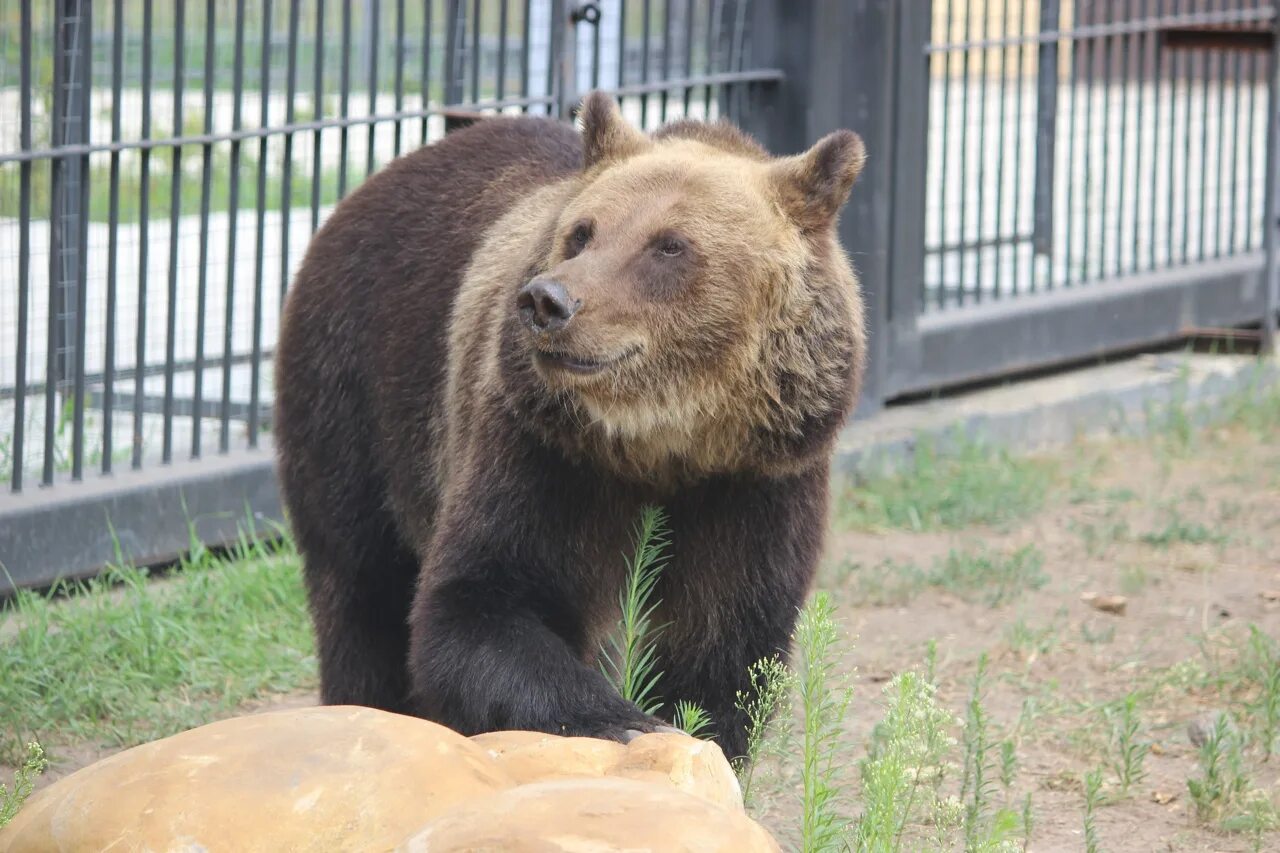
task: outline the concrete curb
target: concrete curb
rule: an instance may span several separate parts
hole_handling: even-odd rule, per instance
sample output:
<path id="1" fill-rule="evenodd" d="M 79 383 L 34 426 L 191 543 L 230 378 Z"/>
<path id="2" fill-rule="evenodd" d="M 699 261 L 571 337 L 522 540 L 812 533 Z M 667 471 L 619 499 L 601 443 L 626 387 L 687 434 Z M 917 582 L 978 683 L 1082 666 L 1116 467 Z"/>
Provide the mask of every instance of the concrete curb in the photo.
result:
<path id="1" fill-rule="evenodd" d="M 889 409 L 846 427 L 838 443 L 832 470 L 845 475 L 863 473 L 871 468 L 909 456 L 923 439 L 941 446 L 979 438 L 1021 450 L 1032 450 L 1065 444 L 1084 435 L 1140 435 L 1153 430 L 1153 415 L 1165 411 L 1174 402 L 1203 411 L 1206 406 L 1253 387 L 1268 387 L 1280 382 L 1280 358 L 1261 359 L 1251 356 L 1178 353 L 1142 355 L 1119 362 Z"/>

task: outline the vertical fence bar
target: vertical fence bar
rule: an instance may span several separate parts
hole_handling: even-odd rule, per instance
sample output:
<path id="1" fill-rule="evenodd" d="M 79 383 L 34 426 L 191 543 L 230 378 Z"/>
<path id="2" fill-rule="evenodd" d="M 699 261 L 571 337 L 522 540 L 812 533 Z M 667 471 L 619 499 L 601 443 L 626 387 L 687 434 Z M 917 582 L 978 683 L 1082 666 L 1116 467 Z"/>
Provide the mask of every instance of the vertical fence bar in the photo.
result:
<path id="1" fill-rule="evenodd" d="M 1151 72 L 1153 92 L 1151 130 L 1151 185 L 1149 189 L 1153 201 L 1156 196 L 1157 153 L 1160 149 L 1160 58 L 1156 33 L 1147 31 L 1146 38 L 1139 38 L 1138 44 L 1142 45 L 1138 61 L 1138 114 L 1134 121 L 1138 128 L 1138 158 L 1134 174 L 1134 181 L 1140 183 L 1146 170 L 1142 138 L 1146 125 L 1143 121 L 1144 105 L 1147 99 L 1148 54 Z M 1135 187 L 1133 202 L 1133 263 L 1129 265 L 1129 273 L 1137 273 L 1142 263 L 1142 193 Z M 1138 14 L 1145 20 L 1151 20 L 1151 0 L 1142 0 L 1142 8 Z M 1151 227 L 1152 242 L 1155 242 L 1156 224 L 1152 219 Z"/>
<path id="2" fill-rule="evenodd" d="M 1006 208 L 1004 202 L 1004 185 L 1005 181 L 1004 162 L 1006 158 L 1007 119 L 1008 57 L 1009 47 L 1000 47 L 999 51 L 1000 65 L 999 77 L 1000 83 L 999 110 L 997 122 L 998 132 L 998 143 L 996 147 L 996 187 L 995 210 L 995 269 L 993 277 L 994 296 L 999 299 L 1004 295 L 1002 285 L 1006 239 L 1006 234 L 1012 234 L 1012 245 L 1016 252 L 1016 221 L 1014 231 L 1006 232 L 1002 227 Z M 1001 0 L 1001 38 L 1008 39 L 1011 34 L 1011 20 L 1008 0 Z"/>
<path id="3" fill-rule="evenodd" d="M 1256 55 L 1251 52 L 1248 56 L 1248 106 L 1246 111 L 1247 129 L 1245 134 L 1247 155 L 1245 184 L 1246 192 L 1246 226 L 1243 250 L 1252 251 L 1255 245 L 1255 227 L 1254 223 L 1255 207 L 1255 166 L 1254 141 L 1256 134 L 1255 126 L 1258 77 L 1258 63 Z"/>
<path id="4" fill-rule="evenodd" d="M 509 17 L 508 0 L 501 0 L 499 10 L 497 61 L 494 99 L 501 102 L 505 96 L 507 45 L 507 36 Z"/>
<path id="5" fill-rule="evenodd" d="M 1183 214 L 1181 240 L 1183 264 L 1188 263 L 1191 257 L 1190 249 L 1191 193 L 1191 176 L 1190 169 L 1192 157 L 1193 138 L 1192 129 L 1192 109 L 1194 89 L 1195 66 L 1194 58 L 1189 56 L 1184 66 L 1187 77 L 1185 81 L 1184 137 L 1183 188 L 1182 210 Z"/>
<path id="6" fill-rule="evenodd" d="M 255 264 L 253 284 L 253 302 L 251 343 L 249 406 L 247 416 L 247 439 L 249 448 L 256 448 L 258 443 L 261 367 L 262 351 L 263 294 L 264 279 L 266 198 L 267 187 L 266 168 L 268 157 L 268 136 L 260 137 L 257 170 L 256 199 L 257 228 L 255 246 Z M 269 127 L 270 117 L 271 66 L 272 10 L 271 0 L 263 0 L 262 41 L 260 59 L 260 128 Z"/>
<path id="7" fill-rule="evenodd" d="M 619 8 L 617 29 L 618 51 L 617 87 L 621 88 L 625 86 L 627 81 L 626 73 L 627 47 L 627 0 L 618 0 Z M 620 105 L 625 101 L 620 96 L 619 101 Z"/>
<path id="8" fill-rule="evenodd" d="M 1131 56 L 1136 52 L 1139 57 L 1139 67 L 1142 61 L 1142 42 L 1131 34 L 1121 38 L 1120 45 L 1122 56 L 1119 128 L 1120 146 L 1119 176 L 1117 182 L 1117 216 L 1114 246 L 1114 261 L 1113 274 L 1117 276 L 1123 273 L 1124 261 L 1126 218 L 1126 189 L 1130 170 L 1128 153 L 1130 144 L 1129 121 L 1129 108 L 1131 77 Z M 1125 0 L 1126 22 L 1134 18 L 1134 0 Z M 1135 235 L 1138 209 L 1136 182 L 1133 204 L 1133 222 Z M 1139 120 L 1133 124 L 1139 144 L 1141 140 L 1142 126 Z M 1142 94 L 1139 90 L 1137 105 L 1139 112 L 1142 106 Z"/>
<path id="9" fill-rule="evenodd" d="M 463 84 L 461 62 L 462 54 L 461 45 L 464 38 L 465 16 L 461 7 L 463 0 L 447 0 L 446 19 L 446 34 L 445 52 L 443 60 L 444 70 L 444 100 L 446 105 L 455 106 L 461 103 L 463 96 Z M 526 62 L 526 92 L 527 90 L 527 60 Z M 528 39 L 526 39 L 526 51 L 528 47 Z"/>
<path id="10" fill-rule="evenodd" d="M 1232 109 L 1231 131 L 1228 136 L 1231 146 L 1231 168 L 1229 181 L 1230 193 L 1228 212 L 1228 234 L 1227 241 L 1228 251 L 1232 253 L 1239 251 L 1237 226 L 1239 218 L 1238 193 L 1240 146 L 1239 141 L 1241 96 L 1240 92 L 1243 66 L 1243 54 L 1238 52 L 1233 56 Z M 1251 149 L 1246 144 L 1246 153 Z"/>
<path id="11" fill-rule="evenodd" d="M 212 185 L 212 143 L 207 142 L 202 145 L 200 205 L 200 243 L 197 276 L 196 322 L 193 390 L 191 457 L 201 457 L 203 427 L 206 318 L 208 282 L 210 201 Z M 216 39 L 216 0 L 206 0 L 203 78 L 203 132 L 210 136 L 213 131 L 213 104 Z"/>
<path id="12" fill-rule="evenodd" d="M 938 268 L 939 272 L 936 297 L 936 306 L 940 310 L 946 307 L 947 271 L 948 250 L 947 213 L 948 191 L 952 182 L 948 177 L 950 161 L 948 141 L 950 137 L 950 107 L 952 84 L 951 68 L 953 52 L 948 50 L 940 54 L 942 65 L 941 84 L 943 88 L 940 120 L 941 138 L 939 152 Z M 938 0 L 946 5 L 942 43 L 950 45 L 954 24 L 955 0 Z M 927 303 L 926 280 L 921 276 L 921 304 Z"/>
<path id="13" fill-rule="evenodd" d="M 1101 204 L 1098 219 L 1097 278 L 1102 278 L 1105 272 L 1108 238 L 1113 231 L 1108 226 L 1109 201 L 1111 185 L 1111 163 L 1113 159 L 1110 145 L 1112 93 L 1111 74 L 1115 37 L 1110 35 L 1101 39 L 1102 57 L 1102 108 L 1100 141 L 1102 156 Z M 1110 8 L 1115 9 L 1114 2 Z M 1086 264 L 1086 279 L 1088 277 Z M 1092 93 L 1090 103 L 1093 99 Z"/>
<path id="14" fill-rule="evenodd" d="M 598 16 L 596 21 L 592 26 L 592 61 L 591 84 L 592 89 L 598 89 L 600 85 L 602 40 L 601 23 Z M 503 0 L 505 9 L 506 0 Z"/>
<path id="15" fill-rule="evenodd" d="M 108 210 L 108 242 L 102 406 L 101 471 L 106 475 L 112 471 L 114 450 L 113 446 L 117 295 L 118 283 L 118 247 L 120 151 L 112 151 L 110 155 Z M 117 143 L 121 138 L 123 58 L 123 0 L 113 0 L 111 140 Z"/>
<path id="16" fill-rule="evenodd" d="M 344 120 L 349 116 L 350 98 L 350 65 L 352 14 L 352 4 L 345 1 L 341 3 L 342 17 L 339 114 Z M 340 199 L 346 196 L 348 163 L 349 129 L 344 123 L 339 129 L 339 164 L 337 196 Z"/>
<path id="17" fill-rule="evenodd" d="M 142 465 L 147 333 L 147 293 L 149 258 L 150 149 L 143 149 L 140 154 L 139 213 L 139 257 L 137 311 L 135 347 L 133 417 L 131 465 L 136 470 Z M 151 134 L 152 48 L 153 5 L 151 0 L 144 0 L 144 13 L 142 55 L 142 71 L 141 138 L 149 138 Z"/>
<path id="18" fill-rule="evenodd" d="M 987 161 L 986 134 L 986 110 L 988 79 L 990 71 L 988 62 L 989 50 L 984 48 L 979 52 L 980 66 L 977 112 L 977 173 L 975 253 L 974 302 L 982 302 L 984 285 L 983 262 L 986 251 L 984 244 L 985 225 L 986 165 Z M 990 2 L 981 5 L 982 25 L 981 38 L 984 42 L 989 38 L 990 6 Z"/>
<path id="19" fill-rule="evenodd" d="M 78 480 L 83 474 L 84 414 L 84 335 L 85 251 L 87 204 L 87 155 L 62 155 L 51 160 L 48 349 L 46 362 L 45 435 L 42 483 L 52 484 L 68 402 L 72 412 L 71 475 Z M 90 92 L 91 8 L 87 0 L 58 0 L 55 9 L 54 82 L 52 128 L 52 143 L 55 148 L 88 143 L 88 100 Z M 63 412 L 58 410 L 59 399 L 64 399 Z"/>
<path id="20" fill-rule="evenodd" d="M 1154 35 L 1151 39 L 1152 58 L 1151 67 L 1155 80 L 1153 85 L 1152 130 L 1151 187 L 1148 236 L 1148 269 L 1157 269 L 1157 240 L 1158 220 L 1157 207 L 1160 194 L 1160 165 L 1162 126 L 1162 98 L 1166 80 L 1166 64 L 1163 54 L 1159 37 Z M 1156 0 L 1155 16 L 1162 14 L 1162 0 Z M 1144 1 L 1144 17 L 1150 17 L 1150 8 L 1145 5 L 1149 0 Z"/>
<path id="21" fill-rule="evenodd" d="M 1095 78 L 1098 53 L 1097 39 L 1090 39 L 1085 46 L 1086 59 L 1084 68 L 1086 100 L 1084 106 L 1084 143 L 1083 172 L 1086 182 L 1083 192 L 1081 255 L 1080 273 L 1075 283 L 1083 283 L 1089 276 L 1091 256 L 1093 193 L 1087 179 L 1093 174 L 1095 141 L 1094 133 L 1093 109 L 1095 97 Z M 1090 9 L 1090 14 L 1086 24 L 1096 23 L 1096 7 L 1085 7 Z"/>
<path id="22" fill-rule="evenodd" d="M 967 247 L 969 240 L 967 225 L 968 193 L 970 164 L 968 154 L 969 97 L 971 86 L 970 70 L 972 49 L 966 47 L 962 52 L 961 122 L 959 147 L 960 155 L 960 200 L 958 220 L 959 236 L 957 245 L 958 261 L 958 304 L 964 305 L 967 297 L 966 284 L 966 275 Z M 963 39 L 966 43 L 972 40 L 974 36 L 972 29 L 973 15 L 973 0 L 965 0 L 964 11 L 964 34 Z"/>
<path id="23" fill-rule="evenodd" d="M 281 238 L 279 304 L 282 309 L 289 282 L 292 215 L 292 199 L 294 132 L 290 131 L 284 134 L 283 147 L 280 204 Z M 300 17 L 300 0 L 290 0 L 289 7 L 287 46 L 285 123 L 290 126 L 295 122 L 296 112 L 295 104 L 297 84 L 297 58 Z M 397 137 L 400 128 L 397 122 Z"/>
<path id="24" fill-rule="evenodd" d="M 1216 153 L 1216 182 L 1214 200 L 1214 242 L 1213 257 L 1220 258 L 1223 254 L 1223 236 L 1226 230 L 1223 224 L 1223 214 L 1226 207 L 1224 200 L 1228 197 L 1225 168 L 1227 159 L 1225 130 L 1227 125 L 1226 98 L 1227 68 L 1227 52 L 1217 50 L 1218 103 Z"/>
<path id="25" fill-rule="evenodd" d="M 471 101 L 476 104 L 481 98 L 481 67 L 482 7 L 481 0 L 473 0 L 471 27 L 471 49 L 470 53 L 471 77 Z"/>
<path id="26" fill-rule="evenodd" d="M 670 73 L 671 37 L 673 4 L 672 0 L 665 0 L 662 39 L 662 52 L 660 70 L 661 78 L 664 82 L 670 79 Z M 668 116 L 669 90 L 664 88 L 660 94 L 660 121 L 666 123 Z"/>
<path id="27" fill-rule="evenodd" d="M 241 178 L 241 141 L 235 138 L 231 142 L 229 173 L 227 274 L 224 313 L 222 380 L 219 437 L 219 451 L 225 454 L 230 449 L 230 433 L 232 381 L 233 375 L 236 267 L 239 197 Z M 233 71 L 233 103 L 232 130 L 241 129 L 243 119 L 242 115 L 244 64 L 245 0 L 236 0 Z"/>
<path id="28" fill-rule="evenodd" d="M 708 22 L 706 36 L 706 42 L 705 73 L 709 75 L 717 70 L 717 57 L 719 46 L 720 29 L 722 24 L 723 4 L 724 0 L 711 0 L 708 9 Z M 704 117 L 709 120 L 711 116 L 711 108 L 716 88 L 711 84 L 707 84 L 704 93 Z"/>
<path id="29" fill-rule="evenodd" d="M 684 35 L 684 60 L 683 69 L 685 78 L 691 78 L 693 74 L 693 66 L 695 34 L 694 30 L 695 12 L 695 5 L 694 0 L 686 0 L 683 31 Z M 682 93 L 683 115 L 688 118 L 692 99 L 693 87 L 689 85 L 684 85 Z M 598 44 L 600 26 L 596 26 Z M 599 61 L 597 55 L 597 66 Z"/>
<path id="30" fill-rule="evenodd" d="M 1080 273 L 1075 283 L 1084 283 L 1089 277 L 1093 232 L 1093 191 L 1089 179 L 1093 174 L 1093 102 L 1097 92 L 1093 84 L 1097 82 L 1098 38 L 1091 38 L 1085 52 L 1084 79 L 1085 90 L 1084 113 L 1084 204 L 1080 242 Z M 1097 22 L 1097 6 L 1085 6 L 1089 11 L 1089 25 Z M 1102 181 L 1103 205 L 1106 201 L 1106 181 Z"/>
<path id="31" fill-rule="evenodd" d="M 1080 71 L 1080 53 L 1075 40 L 1068 41 L 1068 74 L 1069 80 L 1067 150 L 1064 162 L 1066 166 L 1065 195 L 1063 210 L 1066 220 L 1063 230 L 1063 248 L 1062 255 L 1063 271 L 1061 284 L 1070 285 L 1073 241 L 1076 223 L 1076 218 L 1074 210 L 1076 165 L 1076 143 L 1078 119 L 1078 95 Z M 1052 263 L 1053 254 L 1048 254 L 1051 261 L 1048 289 L 1052 289 L 1056 284 Z M 1053 185 L 1049 185 L 1048 203 L 1053 204 Z"/>
<path id="32" fill-rule="evenodd" d="M 88 308 L 88 249 L 90 208 L 90 159 L 87 152 L 78 158 L 77 238 L 78 253 L 74 270 L 76 301 L 74 324 L 75 333 L 74 370 L 72 479 L 77 481 L 83 478 L 85 448 L 86 384 L 86 355 Z M 77 93 L 77 122 L 80 128 L 77 138 L 87 144 L 91 142 L 91 108 L 93 63 L 92 18 L 92 2 L 81 1 L 79 7 L 78 45 L 79 57 L 75 86 Z"/>
<path id="33" fill-rule="evenodd" d="M 640 83 L 648 83 L 650 78 L 649 71 L 650 67 L 652 0 L 642 0 L 642 45 Z M 647 122 L 649 95 L 644 93 L 640 97 L 640 124 L 642 128 L 647 127 Z"/>
<path id="34" fill-rule="evenodd" d="M 423 46 L 422 53 L 421 83 L 422 93 L 422 107 L 424 111 L 421 121 L 421 140 L 423 145 L 427 144 L 429 137 L 429 119 L 425 112 L 430 105 L 432 44 L 433 32 L 433 9 L 435 4 L 434 0 L 424 0 Z"/>
<path id="35" fill-rule="evenodd" d="M 1276 353 L 1277 323 L 1277 309 L 1280 298 L 1277 288 L 1277 280 L 1280 269 L 1280 181 L 1280 18 L 1272 18 L 1272 42 L 1267 63 L 1267 131 L 1264 197 L 1263 232 L 1265 252 L 1263 311 L 1261 330 L 1264 353 Z"/>
<path id="36" fill-rule="evenodd" d="M 368 114 L 372 116 L 377 114 L 378 76 L 379 67 L 380 11 L 380 0 L 370 0 L 365 13 L 370 17 L 366 23 L 366 30 L 369 35 L 368 48 Z M 368 127 L 365 178 L 373 174 L 376 164 L 376 147 L 377 123 L 370 121 Z"/>
<path id="37" fill-rule="evenodd" d="M 746 46 L 746 15 L 748 4 L 747 0 L 734 0 L 734 24 L 730 46 L 728 71 L 739 72 L 744 69 Z M 724 115 L 736 121 L 742 112 L 743 95 L 746 90 L 746 86 L 729 82 L 722 87 L 722 101 L 725 105 Z"/>
<path id="38" fill-rule="evenodd" d="M 313 88 L 314 94 L 313 109 L 314 119 L 319 120 L 324 118 L 324 59 L 326 51 L 325 34 L 325 0 L 316 0 L 315 14 L 316 18 L 315 25 L 314 73 Z M 310 228 L 312 235 L 318 230 L 323 184 L 323 129 L 317 129 L 313 132 L 312 143 L 311 223 Z"/>
<path id="39" fill-rule="evenodd" d="M 31 161 L 19 163 L 19 229 L 18 286 L 15 390 L 10 489 L 15 493 L 23 490 L 27 380 L 27 362 L 30 285 Z M 32 87 L 32 4 L 23 2 L 20 11 L 20 148 L 25 151 L 32 150 L 32 99 L 34 95 Z"/>
<path id="40" fill-rule="evenodd" d="M 1166 208 L 1167 212 L 1166 229 L 1166 250 L 1165 265 L 1170 266 L 1174 263 L 1176 207 L 1176 159 L 1175 150 L 1177 138 L 1178 90 L 1181 75 L 1182 59 L 1180 52 L 1172 52 L 1169 61 L 1170 78 L 1169 89 L 1169 121 L 1168 174 Z M 1177 13 L 1179 3 L 1173 2 L 1173 11 Z"/>
<path id="41" fill-rule="evenodd" d="M 567 6 L 569 0 L 551 0 L 550 5 L 551 12 L 546 83 L 546 91 L 550 94 L 552 102 L 548 107 L 547 114 L 560 119 L 570 119 L 576 99 L 572 95 L 576 82 L 572 75 L 576 54 L 575 25 L 570 21 Z"/>
<path id="42" fill-rule="evenodd" d="M 404 110 L 404 67 L 406 54 L 405 43 L 405 0 L 397 0 L 396 5 L 395 31 L 394 88 L 394 109 L 397 114 Z M 398 157 L 402 150 L 403 121 L 397 117 L 393 126 L 393 156 Z"/>
<path id="43" fill-rule="evenodd" d="M 170 185 L 170 234 L 168 260 L 168 277 L 164 379 L 162 442 L 162 462 L 168 465 L 172 460 L 175 366 L 178 301 L 179 245 L 180 240 L 182 171 L 181 164 L 181 145 L 173 145 L 172 150 Z M 175 0 L 174 8 L 173 99 L 173 135 L 183 135 L 183 95 L 185 47 L 185 0 Z"/>
<path id="44" fill-rule="evenodd" d="M 529 98 L 530 87 L 531 39 L 531 22 L 532 0 L 525 0 L 523 11 L 522 28 L 521 81 L 521 99 Z M 527 114 L 530 106 L 526 103 L 522 107 L 522 112 Z"/>
<path id="45" fill-rule="evenodd" d="M 1197 171 L 1200 187 L 1198 242 L 1197 260 L 1206 260 L 1206 247 L 1209 218 L 1208 207 L 1208 191 L 1210 166 L 1208 160 L 1210 136 L 1210 109 L 1209 104 L 1211 88 L 1212 66 L 1209 51 L 1197 51 L 1200 62 L 1202 92 L 1198 110 L 1201 126 L 1200 153 L 1200 167 Z"/>
<path id="46" fill-rule="evenodd" d="M 1018 40 L 1014 76 L 1017 85 L 1014 110 L 1016 121 L 1013 160 L 1013 197 L 1012 212 L 1014 243 L 1011 274 L 1015 290 L 1021 286 L 1021 259 L 1023 252 L 1022 202 L 1023 188 L 1022 182 L 1024 91 L 1026 87 L 1024 76 L 1024 54 L 1027 47 L 1023 41 L 1027 34 L 1026 20 L 1027 4 L 1015 3 L 1018 10 Z M 1030 279 L 1027 285 L 1030 292 L 1035 292 L 1036 288 L 1034 247 L 1030 267 Z"/>

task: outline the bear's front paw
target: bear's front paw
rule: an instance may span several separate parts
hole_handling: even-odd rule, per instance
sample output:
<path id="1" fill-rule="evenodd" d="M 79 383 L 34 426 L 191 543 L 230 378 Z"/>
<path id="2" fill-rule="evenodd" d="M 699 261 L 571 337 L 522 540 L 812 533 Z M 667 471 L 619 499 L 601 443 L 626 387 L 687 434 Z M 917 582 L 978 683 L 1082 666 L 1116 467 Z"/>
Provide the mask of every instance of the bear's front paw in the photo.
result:
<path id="1" fill-rule="evenodd" d="M 570 736 L 589 737 L 627 743 L 643 734 L 658 732 L 676 733 L 680 732 L 661 719 L 643 715 L 638 715 L 630 718 L 585 720 L 561 726 L 561 735 Z"/>

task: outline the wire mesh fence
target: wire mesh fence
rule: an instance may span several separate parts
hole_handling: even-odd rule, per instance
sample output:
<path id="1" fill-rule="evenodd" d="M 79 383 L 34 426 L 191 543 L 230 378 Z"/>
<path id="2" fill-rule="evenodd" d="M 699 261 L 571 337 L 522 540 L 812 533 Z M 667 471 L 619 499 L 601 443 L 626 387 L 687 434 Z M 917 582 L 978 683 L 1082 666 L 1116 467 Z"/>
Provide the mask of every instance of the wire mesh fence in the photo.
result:
<path id="1" fill-rule="evenodd" d="M 310 237 L 341 198 L 392 157 L 441 138 L 456 111 L 566 116 L 583 91 L 596 86 L 615 91 L 632 120 L 649 128 L 681 115 L 712 117 L 735 109 L 747 84 L 777 77 L 751 65 L 748 0 L 613 0 L 584 4 L 553 0 L 168 0 L 58 0 L 0 10 L 0 476 L 13 489 L 256 445 L 269 424 L 272 356 L 283 295 Z"/>

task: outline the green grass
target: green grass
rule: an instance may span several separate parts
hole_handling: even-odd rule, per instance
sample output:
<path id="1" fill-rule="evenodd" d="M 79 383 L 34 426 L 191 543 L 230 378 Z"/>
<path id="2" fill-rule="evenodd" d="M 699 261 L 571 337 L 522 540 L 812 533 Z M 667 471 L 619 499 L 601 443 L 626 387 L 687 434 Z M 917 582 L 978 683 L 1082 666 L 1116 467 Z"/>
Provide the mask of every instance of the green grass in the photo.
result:
<path id="1" fill-rule="evenodd" d="M 37 739 L 46 745 L 55 761 L 59 746 L 86 741 L 112 747 L 127 747 L 208 722 L 259 696 L 312 687 L 316 682 L 316 664 L 297 555 L 288 543 L 278 547 L 246 541 L 224 558 L 198 548 L 162 582 L 153 581 L 144 569 L 116 568 L 85 584 L 60 586 L 46 595 L 22 591 L 0 612 L 0 762 L 19 764 L 27 741 Z"/>
<path id="2" fill-rule="evenodd" d="M 836 519 L 844 527 L 857 530 L 900 529 L 919 531 L 956 529 L 977 525 L 1006 525 L 1032 516 L 1044 506 L 1046 495 L 1053 482 L 1056 465 L 1046 460 L 1016 456 L 1007 450 L 979 441 L 960 439 L 954 448 L 944 451 L 933 440 L 921 441 L 909 460 L 847 487 L 839 496 Z"/>
<path id="3" fill-rule="evenodd" d="M 38 742 L 32 741 L 26 745 L 26 754 L 21 764 L 15 771 L 12 788 L 0 782 L 0 829 L 11 822 L 33 790 L 36 778 L 47 768 L 48 761 L 45 757 L 43 749 Z"/>
<path id="4" fill-rule="evenodd" d="M 615 631 L 607 639 L 601 651 L 600 664 L 603 672 L 624 699 L 637 705 L 647 714 L 656 714 L 664 701 L 653 693 L 662 674 L 657 653 L 657 642 L 664 626 L 653 624 L 653 617 L 660 603 L 655 594 L 656 584 L 667 559 L 669 541 L 665 515 L 660 508 L 650 506 L 643 509 L 636 533 L 633 555 L 629 558 L 626 584 L 619 595 L 620 618 Z"/>
<path id="5" fill-rule="evenodd" d="M 821 853 L 846 849 L 851 826 L 845 811 L 848 790 L 841 747 L 843 722 L 853 695 L 852 685 L 839 669 L 840 633 L 834 615 L 834 606 L 828 594 L 820 591 L 801 612 L 794 634 L 799 660 L 797 685 L 798 702 L 802 715 L 802 795 L 801 848 L 804 853 Z"/>
<path id="6" fill-rule="evenodd" d="M 982 601 L 992 607 L 1003 605 L 1015 599 L 1025 592 L 1041 589 L 1050 580 L 1043 567 L 1043 555 L 1035 546 L 1027 545 L 1007 554 L 985 550 L 970 551 L 953 549 L 926 569 L 913 562 L 885 561 L 870 568 L 853 563 L 846 564 L 839 572 L 851 582 L 857 602 L 879 606 L 907 604 L 925 589 L 940 589 L 969 601 Z"/>
<path id="7" fill-rule="evenodd" d="M 1170 507 L 1164 511 L 1162 523 L 1157 527 L 1141 535 L 1140 540 L 1146 544 L 1161 548 L 1167 548 L 1177 544 L 1204 544 L 1221 545 L 1226 543 L 1228 538 L 1225 534 L 1197 519 L 1186 518 L 1176 507 Z"/>

